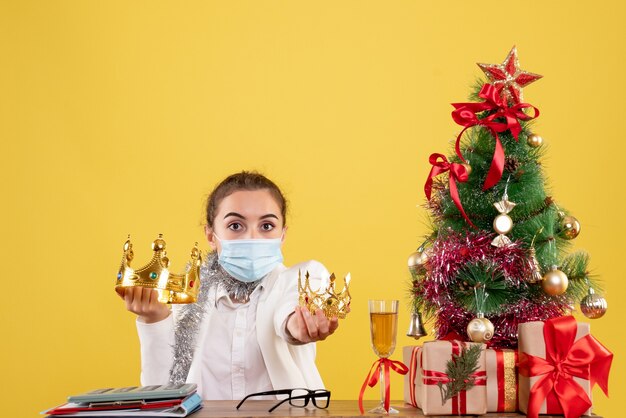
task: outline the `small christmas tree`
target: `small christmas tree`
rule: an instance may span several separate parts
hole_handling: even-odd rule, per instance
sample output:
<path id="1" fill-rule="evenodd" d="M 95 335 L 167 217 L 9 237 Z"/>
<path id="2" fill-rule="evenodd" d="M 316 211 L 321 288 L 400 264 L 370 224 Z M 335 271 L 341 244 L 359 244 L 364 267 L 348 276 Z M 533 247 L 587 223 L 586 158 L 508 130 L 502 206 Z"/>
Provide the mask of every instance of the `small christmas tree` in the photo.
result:
<path id="1" fill-rule="evenodd" d="M 414 312 L 423 312 L 434 321 L 438 339 L 452 332 L 477 342 L 489 340 L 493 347 L 517 347 L 517 325 L 526 321 L 544 320 L 566 314 L 583 298 L 583 312 L 591 317 L 600 317 L 606 308 L 606 301 L 593 293 L 591 278 L 588 272 L 588 255 L 583 252 L 564 254 L 580 230 L 580 224 L 546 192 L 545 180 L 540 160 L 543 154 L 542 137 L 531 132 L 530 125 L 539 114 L 538 109 L 523 101 L 522 89 L 542 76 L 520 70 L 515 46 L 501 65 L 478 64 L 488 77 L 489 83 L 476 83 L 471 103 L 454 103 L 453 120 L 464 127 L 458 137 L 452 155 L 448 158 L 442 154 L 431 154 L 430 161 L 432 168 L 424 188 L 428 201 L 427 206 L 432 218 L 432 232 L 408 260 L 412 278 L 410 291 Z"/>

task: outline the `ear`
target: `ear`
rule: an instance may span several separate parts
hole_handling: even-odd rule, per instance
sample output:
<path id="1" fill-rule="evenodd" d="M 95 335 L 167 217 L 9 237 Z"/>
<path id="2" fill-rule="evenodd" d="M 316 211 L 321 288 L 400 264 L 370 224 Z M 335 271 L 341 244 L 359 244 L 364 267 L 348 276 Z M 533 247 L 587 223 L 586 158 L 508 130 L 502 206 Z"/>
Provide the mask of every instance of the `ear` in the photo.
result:
<path id="1" fill-rule="evenodd" d="M 213 251 L 216 251 L 217 246 L 215 240 L 216 242 L 216 239 L 213 233 L 213 230 L 207 224 L 204 228 L 205 231 L 205 235 L 210 246 Z"/>
<path id="2" fill-rule="evenodd" d="M 283 232 L 281 240 L 281 245 L 284 244 L 284 243 L 286 239 L 288 227 L 286 225 L 283 230 Z"/>

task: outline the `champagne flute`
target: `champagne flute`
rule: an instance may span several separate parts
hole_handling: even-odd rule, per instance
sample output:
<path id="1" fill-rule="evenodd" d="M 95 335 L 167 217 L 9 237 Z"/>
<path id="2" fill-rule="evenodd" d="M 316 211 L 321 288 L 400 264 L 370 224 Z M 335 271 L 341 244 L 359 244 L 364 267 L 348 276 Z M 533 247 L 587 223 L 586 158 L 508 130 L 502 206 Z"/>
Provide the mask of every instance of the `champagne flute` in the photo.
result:
<path id="1" fill-rule="evenodd" d="M 372 346 L 374 351 L 379 358 L 387 358 L 393 353 L 396 343 L 398 306 L 399 300 L 369 300 L 370 323 Z M 385 384 L 383 367 L 380 367 L 380 373 L 379 382 L 381 390 L 381 403 L 375 408 L 369 411 L 369 413 L 386 414 L 392 414 L 399 412 L 390 406 L 388 411 L 384 409 L 385 397 Z"/>

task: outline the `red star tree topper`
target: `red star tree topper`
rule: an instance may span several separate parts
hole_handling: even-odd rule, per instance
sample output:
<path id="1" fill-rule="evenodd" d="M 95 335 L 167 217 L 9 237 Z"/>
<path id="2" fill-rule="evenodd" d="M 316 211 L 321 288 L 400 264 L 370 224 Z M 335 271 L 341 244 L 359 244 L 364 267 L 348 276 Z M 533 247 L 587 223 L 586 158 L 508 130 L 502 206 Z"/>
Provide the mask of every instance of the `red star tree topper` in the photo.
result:
<path id="1" fill-rule="evenodd" d="M 514 45 L 502 64 L 477 64 L 487 76 L 491 82 L 500 92 L 501 96 L 509 102 L 516 104 L 520 103 L 523 99 L 522 88 L 541 78 L 543 76 L 522 70 L 519 65 L 516 48 Z"/>

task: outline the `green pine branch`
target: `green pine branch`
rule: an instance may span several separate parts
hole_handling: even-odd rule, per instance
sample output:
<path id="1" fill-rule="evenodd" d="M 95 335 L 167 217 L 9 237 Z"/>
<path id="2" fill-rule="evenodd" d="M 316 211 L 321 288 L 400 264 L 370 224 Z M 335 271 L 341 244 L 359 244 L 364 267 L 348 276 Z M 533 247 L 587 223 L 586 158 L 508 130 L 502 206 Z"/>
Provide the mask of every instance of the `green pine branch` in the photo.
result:
<path id="1" fill-rule="evenodd" d="M 451 287 L 454 299 L 458 301 L 467 311 L 476 313 L 491 314 L 500 314 L 506 306 L 517 302 L 520 297 L 519 289 L 513 288 L 505 281 L 504 274 L 500 267 L 490 262 L 479 262 L 466 265 L 458 272 L 455 285 Z M 480 293 L 487 293 L 483 306 L 477 306 L 476 296 L 474 288 Z"/>
<path id="2" fill-rule="evenodd" d="M 480 357 L 482 349 L 481 345 L 473 344 L 468 349 L 465 345 L 459 355 L 453 354 L 451 359 L 446 363 L 446 373 L 449 379 L 447 383 L 438 382 L 437 385 L 440 390 L 443 405 L 462 391 L 469 391 L 475 384 L 475 377 L 472 375 L 479 369 L 478 361 Z"/>

